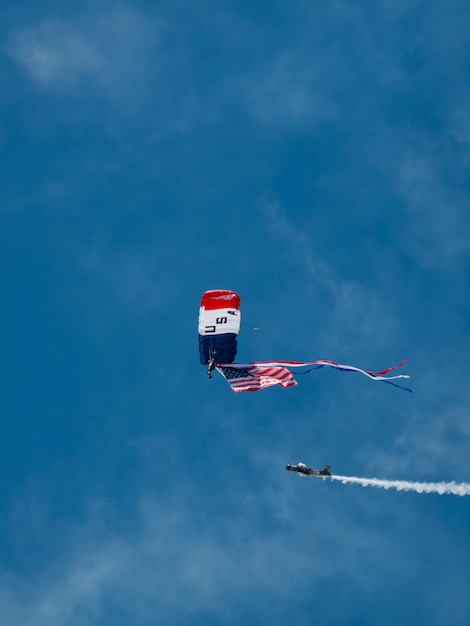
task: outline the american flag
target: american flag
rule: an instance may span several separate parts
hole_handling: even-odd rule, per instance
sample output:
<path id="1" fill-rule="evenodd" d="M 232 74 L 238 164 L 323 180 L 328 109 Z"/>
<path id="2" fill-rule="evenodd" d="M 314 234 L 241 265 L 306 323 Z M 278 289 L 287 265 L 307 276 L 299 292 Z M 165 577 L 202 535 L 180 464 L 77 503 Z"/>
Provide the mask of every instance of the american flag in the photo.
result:
<path id="1" fill-rule="evenodd" d="M 297 384 L 290 370 L 294 369 L 297 374 L 305 374 L 327 366 L 342 371 L 348 371 L 359 372 L 373 380 L 385 382 L 410 392 L 412 391 L 391 381 L 398 379 L 408 379 L 409 375 L 398 375 L 388 376 L 389 373 L 399 368 L 407 362 L 405 358 L 400 364 L 380 371 L 370 371 L 347 365 L 343 365 L 327 360 L 319 360 L 307 362 L 291 361 L 271 361 L 218 364 L 217 369 L 229 383 L 235 392 L 250 391 L 257 391 L 278 384 L 284 387 L 291 387 Z"/>
<path id="2" fill-rule="evenodd" d="M 298 385 L 291 372 L 287 368 L 279 366 L 271 366 L 254 364 L 245 368 L 238 368 L 226 366 L 218 366 L 217 369 L 225 378 L 235 392 L 257 391 L 273 385 L 280 385 L 283 387 L 289 387 Z"/>

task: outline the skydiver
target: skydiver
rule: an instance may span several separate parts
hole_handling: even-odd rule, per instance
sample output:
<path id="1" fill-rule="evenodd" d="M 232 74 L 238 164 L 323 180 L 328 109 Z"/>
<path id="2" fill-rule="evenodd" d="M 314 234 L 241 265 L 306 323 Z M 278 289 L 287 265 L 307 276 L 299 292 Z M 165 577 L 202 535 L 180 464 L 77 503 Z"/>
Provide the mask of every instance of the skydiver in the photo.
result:
<path id="1" fill-rule="evenodd" d="M 216 365 L 214 357 L 211 357 L 208 362 L 208 369 L 207 374 L 209 379 L 213 378 L 211 372 L 215 369 Z"/>

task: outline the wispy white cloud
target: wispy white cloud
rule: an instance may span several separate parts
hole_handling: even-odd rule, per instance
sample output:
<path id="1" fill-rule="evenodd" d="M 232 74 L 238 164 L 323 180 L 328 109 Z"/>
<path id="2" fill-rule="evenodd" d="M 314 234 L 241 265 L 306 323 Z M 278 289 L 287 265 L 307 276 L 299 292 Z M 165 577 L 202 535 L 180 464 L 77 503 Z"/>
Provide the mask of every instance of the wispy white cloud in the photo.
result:
<path id="1" fill-rule="evenodd" d="M 166 262 L 166 257 L 170 255 L 169 249 L 152 251 L 143 246 L 123 249 L 113 247 L 99 240 L 95 240 L 87 245 L 81 246 L 78 251 L 77 261 L 79 268 L 99 283 L 126 309 L 140 312 L 148 310 L 162 310 L 169 293 L 174 292 L 174 283 L 166 272 L 161 271 Z"/>
<path id="2" fill-rule="evenodd" d="M 25 626 L 77 626 L 103 623 L 104 617 L 114 614 L 131 617 L 134 624 L 147 624 L 150 616 L 156 621 L 184 624 L 194 615 L 212 615 L 222 623 L 234 623 L 242 602 L 243 610 L 258 613 L 260 598 L 276 596 L 283 602 L 290 603 L 299 597 L 312 599 L 321 590 L 321 582 L 338 575 L 367 585 L 368 575 L 356 573 L 355 561 L 368 547 L 369 555 L 364 561 L 374 560 L 379 551 L 369 549 L 380 540 L 359 528 L 348 528 L 348 520 L 329 513 L 329 524 L 315 523 L 307 514 L 292 517 L 303 499 L 294 482 L 279 481 L 276 499 L 270 493 L 252 492 L 251 497 L 237 502 L 236 514 L 229 505 L 228 511 L 206 512 L 200 504 L 204 497 L 192 482 L 183 479 L 170 495 L 142 494 L 134 532 L 118 535 L 105 531 L 99 522 L 82 528 L 69 529 L 70 544 L 66 550 L 44 566 L 32 582 L 19 577 L 13 582 L 4 569 L 0 578 L 0 595 L 9 600 L 0 609 L 2 624 L 12 626 L 20 623 Z M 289 505 L 292 515 L 282 521 L 274 514 L 279 507 L 285 510 Z M 235 499 L 242 493 L 249 495 L 250 490 L 245 483 L 232 492 Z M 266 524 L 263 517 L 276 516 L 276 524 Z M 311 512 L 318 507 L 318 503 L 300 507 Z M 271 623 L 281 623 L 273 613 Z M 268 607 L 261 614 L 272 615 Z"/>
<path id="3" fill-rule="evenodd" d="M 408 250 L 423 267 L 434 269 L 448 269 L 454 262 L 467 257 L 470 250 L 470 221 L 467 198 L 463 199 L 442 180 L 442 167 L 429 156 L 410 156 L 403 161 L 399 183 L 405 206 L 405 212 L 409 227 L 403 234 Z"/>
<path id="4" fill-rule="evenodd" d="M 328 314 L 324 319 L 325 330 L 328 334 L 332 344 L 347 349 L 346 337 L 354 330 L 353 335 L 364 338 L 373 337 L 376 344 L 384 340 L 395 327 L 395 322 L 390 304 L 381 298 L 380 285 L 368 286 L 355 280 L 348 280 L 340 276 L 336 271 L 316 254 L 314 238 L 309 235 L 307 230 L 297 225 L 288 217 L 287 212 L 278 201 L 264 198 L 259 202 L 259 209 L 263 213 L 268 231 L 273 238 L 281 244 L 281 254 L 288 264 L 299 269 L 302 276 L 302 287 L 306 286 L 310 297 L 319 305 L 319 294 L 324 294 L 323 307 L 328 306 Z"/>
<path id="5" fill-rule="evenodd" d="M 428 478 L 434 480 L 442 479 L 460 481 L 470 481 L 467 453 L 470 443 L 470 427 L 468 421 L 468 407 L 459 403 L 453 406 L 447 401 L 448 407 L 444 410 L 427 408 L 420 411 L 411 409 L 402 433 L 393 441 L 388 449 L 376 450 L 369 443 L 360 450 L 359 456 L 366 458 L 368 470 L 381 477 L 400 478 L 419 475 L 421 479 Z"/>
<path id="6" fill-rule="evenodd" d="M 451 124 L 451 133 L 459 143 L 465 144 L 467 148 L 467 160 L 470 159 L 470 112 L 467 106 L 458 105 L 452 117 Z"/>
<path id="7" fill-rule="evenodd" d="M 23 27 L 10 37 L 9 53 L 24 69 L 32 79 L 42 87 L 58 91 L 62 91 L 84 87 L 99 88 L 108 95 L 115 96 L 130 88 L 146 71 L 152 58 L 152 53 L 159 43 L 159 23 L 149 16 L 143 17 L 133 9 L 121 7 L 108 15 L 92 14 L 67 19 L 49 18 L 39 23 Z"/>
<path id="8" fill-rule="evenodd" d="M 268 66 L 245 75 L 240 81 L 240 87 L 239 91 L 249 113 L 257 123 L 278 127 L 300 127 L 304 128 L 318 123 L 333 120 L 338 111 L 334 101 L 325 86 L 322 78 L 317 75 L 316 66 L 312 66 L 306 59 L 299 58 L 293 53 L 284 52 Z"/>
<path id="9" fill-rule="evenodd" d="M 18 576 L 9 578 L 7 572 L 3 571 L 0 593 L 6 601 L 0 613 L 3 625 L 10 626 L 20 623 L 26 626 L 57 626 L 65 624 L 77 625 L 99 623 L 98 619 L 103 608 L 102 604 L 105 592 L 114 586 L 117 580 L 122 579 L 127 567 L 132 565 L 132 554 L 127 546 L 108 538 L 101 544 L 90 544 L 88 539 L 74 533 L 74 540 L 81 542 L 81 547 L 62 553 L 57 561 L 44 563 L 42 575 L 32 585 Z"/>
<path id="10" fill-rule="evenodd" d="M 85 33 L 76 32 L 68 25 L 57 22 L 49 22 L 38 27 L 24 31 L 16 37 L 12 52 L 14 56 L 27 70 L 32 78 L 43 84 L 65 83 L 72 84 L 79 78 L 89 75 L 98 75 L 105 65 L 103 55 L 96 43 L 87 38 Z"/>

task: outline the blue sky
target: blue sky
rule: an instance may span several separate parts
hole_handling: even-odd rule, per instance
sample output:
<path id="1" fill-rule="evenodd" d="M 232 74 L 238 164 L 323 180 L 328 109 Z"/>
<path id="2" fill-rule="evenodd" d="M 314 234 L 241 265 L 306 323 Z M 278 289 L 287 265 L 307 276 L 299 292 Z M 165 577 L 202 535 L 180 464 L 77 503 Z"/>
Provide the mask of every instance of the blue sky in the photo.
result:
<path id="1" fill-rule="evenodd" d="M 300 478 L 285 471 L 285 463 L 330 464 L 337 474 L 409 480 L 470 482 L 469 452 L 470 154 L 470 8 L 466 2 L 377 1 L 259 2 L 40 2 L 4 3 L 0 11 L 1 290 L 0 620 L 5 626 L 238 625 L 366 625 L 464 626 L 470 622 L 470 498 L 398 492 Z M 219 375 L 208 381 L 197 349 L 197 317 L 201 292 L 218 287 L 238 291 L 244 321 L 262 328 L 261 334 L 241 329 L 238 360 L 333 360 L 376 371 L 407 357 L 413 395 L 356 375 L 324 370 L 299 378 L 299 387 L 236 395 Z"/>

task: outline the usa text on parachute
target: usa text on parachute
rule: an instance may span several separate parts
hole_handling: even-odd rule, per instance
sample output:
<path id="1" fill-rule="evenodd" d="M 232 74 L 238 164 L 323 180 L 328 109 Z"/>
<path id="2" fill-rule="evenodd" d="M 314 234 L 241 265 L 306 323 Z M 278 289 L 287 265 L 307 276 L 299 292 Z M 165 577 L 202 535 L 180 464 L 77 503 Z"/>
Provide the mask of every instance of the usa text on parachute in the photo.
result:
<path id="1" fill-rule="evenodd" d="M 233 290 L 207 290 L 202 297 L 200 306 L 198 327 L 200 360 L 202 364 L 208 365 L 208 377 L 212 377 L 211 372 L 215 369 L 226 379 L 234 392 L 254 392 L 275 385 L 280 385 L 285 388 L 294 386 L 298 384 L 293 375 L 293 371 L 297 374 L 306 374 L 325 367 L 333 368 L 340 371 L 358 372 L 373 380 L 385 382 L 411 392 L 411 390 L 396 384 L 394 380 L 410 378 L 406 375 L 387 375 L 406 363 L 407 359 L 395 366 L 378 371 L 365 370 L 354 366 L 344 365 L 328 360 L 318 360 L 305 362 L 293 361 L 267 361 L 238 363 L 234 362 L 237 350 L 237 336 L 239 332 L 241 320 L 240 305 L 240 298 Z"/>

